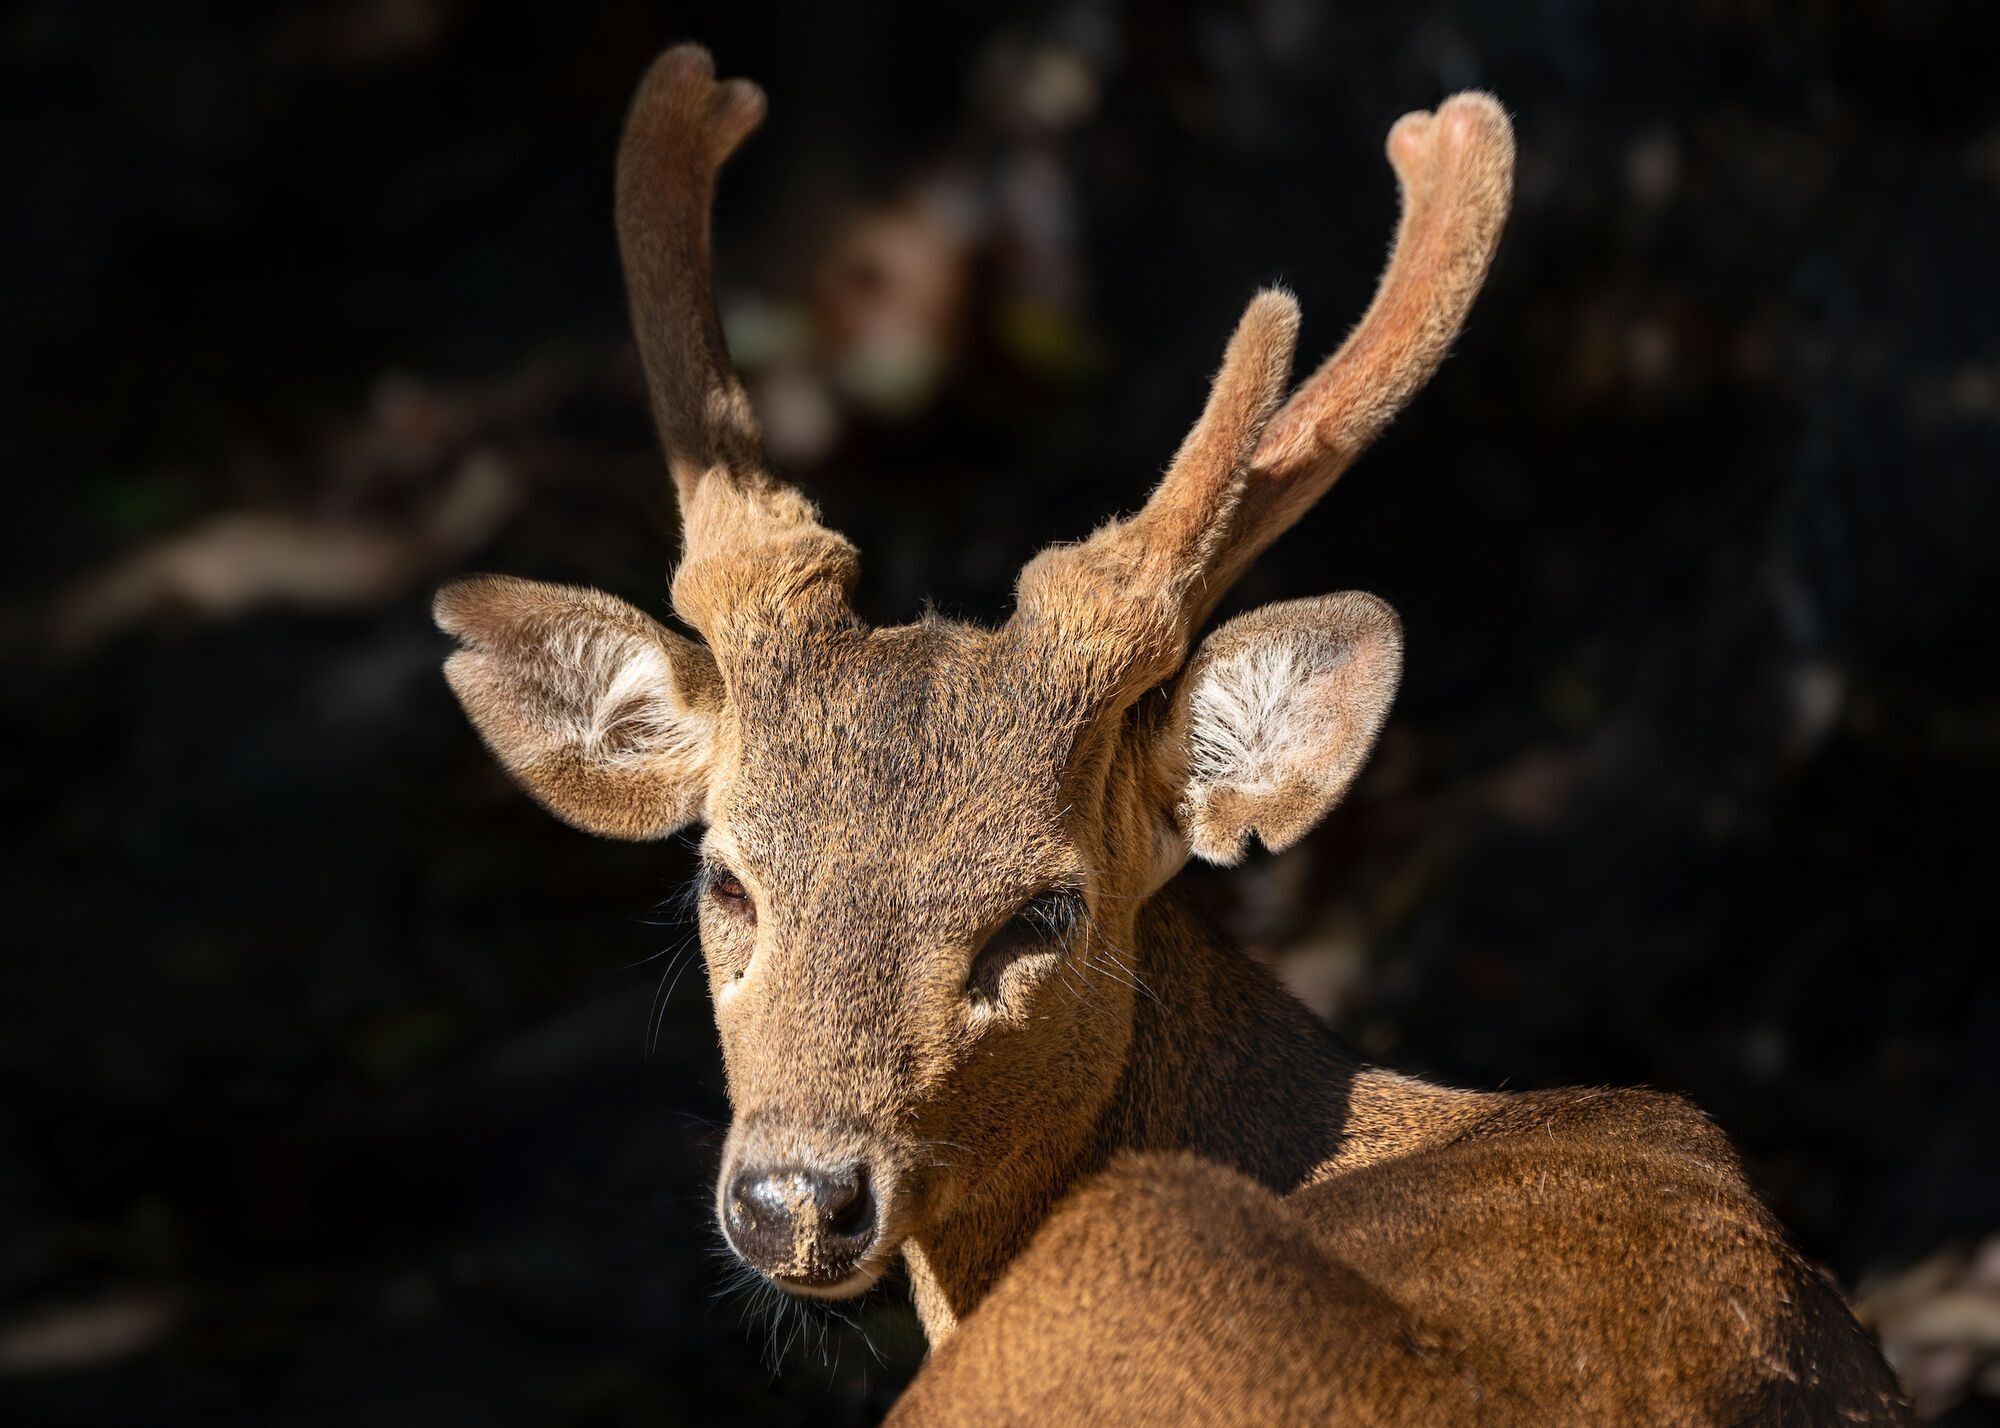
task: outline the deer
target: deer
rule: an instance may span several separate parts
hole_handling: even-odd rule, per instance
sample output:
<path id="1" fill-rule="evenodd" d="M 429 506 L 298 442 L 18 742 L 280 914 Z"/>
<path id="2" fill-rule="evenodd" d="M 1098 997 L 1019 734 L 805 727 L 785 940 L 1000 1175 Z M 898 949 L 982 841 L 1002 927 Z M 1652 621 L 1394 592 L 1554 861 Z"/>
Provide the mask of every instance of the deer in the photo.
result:
<path id="1" fill-rule="evenodd" d="M 713 290 L 710 219 L 718 170 L 765 117 L 765 95 L 690 44 L 661 54 L 640 83 L 619 147 L 614 213 L 637 347 L 683 526 L 670 603 L 686 634 L 603 592 L 483 574 L 449 584 L 435 598 L 449 685 L 492 754 L 530 796 L 579 830 L 651 841 L 699 824 L 698 926 L 731 1109 L 714 1211 L 734 1255 L 792 1295 L 846 1300 L 901 1269 L 931 1348 L 892 1422 L 1136 1421 L 1166 1411 L 1187 1422 L 1900 1423 L 1907 1413 L 1884 1363 L 1834 1288 L 1794 1249 L 1719 1130 L 1686 1099 L 1652 1090 L 1466 1091 L 1369 1064 L 1220 932 L 1174 878 L 1190 859 L 1233 866 L 1256 840 L 1274 855 L 1293 845 L 1342 799 L 1372 748 L 1402 675 L 1402 626 L 1384 601 L 1354 591 L 1267 605 L 1203 630 L 1233 581 L 1320 498 L 1439 367 L 1485 279 L 1511 202 L 1514 132 L 1495 98 L 1470 91 L 1398 120 L 1387 137 L 1402 215 L 1373 303 L 1334 355 L 1291 391 L 1299 307 L 1283 290 L 1258 292 L 1235 327 L 1201 415 L 1139 510 L 1029 560 L 997 628 L 939 617 L 874 629 L 852 611 L 859 552 L 765 461 L 754 411 L 729 358 Z"/>

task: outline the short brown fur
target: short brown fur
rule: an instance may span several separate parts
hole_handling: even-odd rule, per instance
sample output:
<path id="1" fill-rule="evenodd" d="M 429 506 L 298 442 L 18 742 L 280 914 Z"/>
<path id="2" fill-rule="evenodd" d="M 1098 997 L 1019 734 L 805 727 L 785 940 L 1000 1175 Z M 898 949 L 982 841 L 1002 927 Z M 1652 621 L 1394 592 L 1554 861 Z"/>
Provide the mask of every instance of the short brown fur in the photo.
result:
<path id="1" fill-rule="evenodd" d="M 763 117 L 763 95 L 686 46 L 663 55 L 642 83 L 620 153 L 617 218 L 640 348 L 685 530 L 673 601 L 695 641 L 599 593 L 482 576 L 440 594 L 438 622 L 463 642 L 446 670 L 470 717 L 507 768 L 558 816 L 605 836 L 648 838 L 705 823 L 702 934 L 734 1111 L 717 1209 L 738 1251 L 787 1289 L 839 1298 L 904 1265 L 935 1353 L 896 1412 L 900 1422 L 1186 1419 L 1199 1422 L 1897 1422 L 1903 1413 L 1886 1370 L 1836 1296 L 1788 1246 L 1719 1133 L 1682 1100 L 1644 1092 L 1469 1093 L 1430 1086 L 1363 1063 L 1166 885 L 1189 855 L 1233 863 L 1253 838 L 1288 847 L 1339 801 L 1373 743 L 1400 677 L 1401 628 L 1386 604 L 1356 592 L 1263 608 L 1194 639 L 1235 575 L 1313 503 L 1436 369 L 1484 279 L 1509 203 L 1514 140 L 1491 97 L 1462 94 L 1390 131 L 1404 218 L 1376 300 L 1347 343 L 1287 401 L 1297 305 L 1272 291 L 1246 310 L 1201 419 L 1142 511 L 1029 563 L 1012 620 L 995 631 L 941 620 L 870 630 L 847 609 L 856 552 L 767 469 L 750 406 L 729 364 L 710 289 L 708 211 L 718 167 Z"/>

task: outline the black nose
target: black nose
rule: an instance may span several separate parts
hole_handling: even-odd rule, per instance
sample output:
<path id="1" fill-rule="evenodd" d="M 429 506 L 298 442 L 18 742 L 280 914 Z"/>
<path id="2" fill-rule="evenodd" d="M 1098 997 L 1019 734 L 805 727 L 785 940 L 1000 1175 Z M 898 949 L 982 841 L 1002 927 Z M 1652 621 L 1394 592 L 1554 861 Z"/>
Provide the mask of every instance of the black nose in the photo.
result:
<path id="1" fill-rule="evenodd" d="M 850 1278 L 877 1237 L 876 1206 L 865 1170 L 858 1166 L 835 1170 L 790 1166 L 744 1166 L 731 1178 L 724 1199 L 725 1228 L 736 1251 L 755 1268 L 776 1279 L 812 1286 L 829 1286 Z"/>

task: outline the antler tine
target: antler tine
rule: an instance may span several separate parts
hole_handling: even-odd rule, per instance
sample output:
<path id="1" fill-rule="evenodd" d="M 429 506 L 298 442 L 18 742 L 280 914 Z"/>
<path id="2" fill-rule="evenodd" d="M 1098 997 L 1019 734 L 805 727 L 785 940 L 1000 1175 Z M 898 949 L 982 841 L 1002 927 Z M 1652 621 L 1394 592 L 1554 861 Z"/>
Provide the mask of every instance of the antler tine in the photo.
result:
<path id="1" fill-rule="evenodd" d="M 1144 509 L 1127 524 L 1129 535 L 1167 563 L 1170 578 L 1196 580 L 1243 492 L 1246 467 L 1289 382 L 1299 323 L 1297 300 L 1281 289 L 1266 289 L 1253 298 L 1233 335 L 1200 420 L 1184 441 L 1168 471 Z"/>
<path id="2" fill-rule="evenodd" d="M 1491 95 L 1463 92 L 1430 113 L 1408 114 L 1393 127 L 1386 148 L 1402 189 L 1403 208 L 1396 243 L 1370 308 L 1339 350 L 1272 416 L 1277 392 L 1288 378 L 1298 311 L 1288 294 L 1262 293 L 1243 318 L 1201 421 L 1142 511 L 1105 527 L 1081 545 L 1049 549 L 1024 568 L 1017 590 L 1018 621 L 1065 627 L 1104 669 L 1103 692 L 1139 692 L 1177 667 L 1196 628 L 1252 559 L 1300 517 L 1431 376 L 1459 331 L 1488 270 L 1510 202 L 1514 148 L 1510 123 Z"/>
<path id="3" fill-rule="evenodd" d="M 747 79 L 716 81 L 711 56 L 699 46 L 683 45 L 661 54 L 642 81 L 627 120 L 617 164 L 616 222 L 634 330 L 648 381 L 650 401 L 681 506 L 684 552 L 673 586 L 676 610 L 714 643 L 750 604 L 779 619 L 846 618 L 845 598 L 856 573 L 853 547 L 819 525 L 812 505 L 768 471 L 754 412 L 728 355 L 712 290 L 710 214 L 716 176 L 723 163 L 761 122 L 767 108 L 763 91 Z"/>
<path id="4" fill-rule="evenodd" d="M 651 403 L 681 500 L 688 501 L 712 470 L 728 481 L 756 484 L 768 480 L 756 421 L 726 350 L 711 286 L 710 213 L 716 174 L 724 161 L 761 122 L 768 102 L 750 80 L 715 81 L 710 55 L 697 46 L 684 46 L 665 52 L 646 73 L 631 108 L 618 157 L 616 222 L 628 284 L 632 323 L 649 381 Z"/>
<path id="5" fill-rule="evenodd" d="M 1209 589 L 1217 600 L 1254 558 L 1308 510 L 1435 372 L 1461 328 L 1489 269 L 1510 206 L 1515 149 L 1512 129 L 1504 110 L 1490 94 L 1465 91 L 1446 100 L 1435 113 L 1406 114 L 1391 130 L 1386 148 L 1401 188 L 1403 209 L 1394 248 L 1370 308 L 1340 348 L 1298 389 L 1268 426 L 1252 462 L 1240 510 Z"/>
<path id="6" fill-rule="evenodd" d="M 1296 301 L 1282 290 L 1265 290 L 1252 299 L 1233 335 L 1203 413 L 1145 506 L 1130 518 L 1109 523 L 1079 545 L 1052 547 L 1027 564 L 1017 584 L 1017 621 L 1026 626 L 1054 625 L 1099 670 L 1107 694 L 1119 688 L 1138 693 L 1171 671 L 1182 661 L 1203 601 L 1198 591 L 1244 491 L 1248 463 L 1290 377 L 1299 317 Z"/>

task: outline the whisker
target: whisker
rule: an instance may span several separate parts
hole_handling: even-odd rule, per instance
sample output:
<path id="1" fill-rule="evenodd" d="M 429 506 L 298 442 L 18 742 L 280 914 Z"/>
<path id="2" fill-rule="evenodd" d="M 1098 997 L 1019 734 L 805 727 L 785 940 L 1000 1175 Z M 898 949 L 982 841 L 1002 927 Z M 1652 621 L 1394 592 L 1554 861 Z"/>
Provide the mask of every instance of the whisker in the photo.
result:
<path id="1" fill-rule="evenodd" d="M 1159 1005 L 1164 1005 L 1156 994 L 1142 980 L 1132 966 L 1121 959 L 1118 953 L 1109 948 L 1099 948 L 1099 958 L 1085 957 L 1086 963 L 1150 999 Z"/>
<path id="2" fill-rule="evenodd" d="M 618 966 L 602 970 L 598 975 L 609 975 L 646 965 L 662 957 L 685 950 L 689 939 L 684 936 L 681 941 L 674 943 L 646 957 Z M 677 926 L 682 924 L 677 921 L 671 922 L 647 923 L 654 926 Z"/>
<path id="3" fill-rule="evenodd" d="M 667 1008 L 682 976 L 696 958 L 688 954 L 698 950 L 698 945 L 690 944 L 682 948 L 680 953 L 663 974 L 660 992 L 651 1022 L 649 1040 L 645 1054 L 649 1059 L 656 1051 Z"/>

